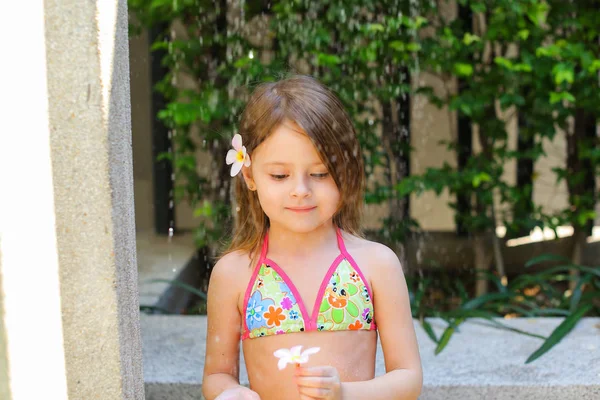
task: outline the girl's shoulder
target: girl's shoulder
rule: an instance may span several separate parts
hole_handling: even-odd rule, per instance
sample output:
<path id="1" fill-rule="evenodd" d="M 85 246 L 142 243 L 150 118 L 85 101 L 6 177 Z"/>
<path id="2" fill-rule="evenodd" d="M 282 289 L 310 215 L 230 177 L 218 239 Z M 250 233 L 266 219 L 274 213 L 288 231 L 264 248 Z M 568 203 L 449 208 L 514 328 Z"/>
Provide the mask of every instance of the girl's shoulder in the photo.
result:
<path id="1" fill-rule="evenodd" d="M 384 244 L 355 236 L 342 230 L 342 235 L 346 249 L 366 275 L 376 275 L 380 273 L 385 269 L 398 267 L 400 264 L 397 254 L 390 248 Z"/>
<path id="2" fill-rule="evenodd" d="M 251 276 L 253 268 L 251 269 L 252 255 L 246 251 L 240 250 L 236 250 L 222 256 L 215 265 L 211 274 L 211 280 L 227 281 L 232 289 L 241 291 L 245 290 L 245 285 Z"/>

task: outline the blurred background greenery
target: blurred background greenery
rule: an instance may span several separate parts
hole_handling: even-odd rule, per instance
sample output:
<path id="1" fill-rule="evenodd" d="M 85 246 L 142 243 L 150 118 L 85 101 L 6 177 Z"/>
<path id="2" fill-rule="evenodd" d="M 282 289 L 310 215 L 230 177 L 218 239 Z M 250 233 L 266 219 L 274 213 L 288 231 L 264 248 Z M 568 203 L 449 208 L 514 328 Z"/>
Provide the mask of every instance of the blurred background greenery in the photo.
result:
<path id="1" fill-rule="evenodd" d="M 170 151 L 161 152 L 155 162 L 168 163 L 173 173 L 173 200 L 191 203 L 195 213 L 194 242 L 206 261 L 203 279 L 194 287 L 182 282 L 173 282 L 198 296 L 186 313 L 205 312 L 204 296 L 213 259 L 232 230 L 232 192 L 228 166 L 223 162 L 248 95 L 259 82 L 276 80 L 293 72 L 313 75 L 335 91 L 353 119 L 360 137 L 368 182 L 365 205 L 387 205 L 378 227 L 367 229 L 367 236 L 396 250 L 404 264 L 414 313 L 441 351 L 459 325 L 467 318 L 484 318 L 504 330 L 499 318 L 557 316 L 566 317 L 527 362 L 539 357 L 568 333 L 582 316 L 600 315 L 600 271 L 594 239 L 600 165 L 600 145 L 597 125 L 600 107 L 599 73 L 600 67 L 600 1 L 538 0 L 379 0 L 283 1 L 252 0 L 128 0 L 132 17 L 131 36 L 150 31 L 153 56 L 164 70 L 153 88 L 163 99 L 156 115 L 173 145 Z M 412 118 L 423 100 L 449 114 L 451 135 L 438 143 L 452 161 L 414 169 L 415 143 L 422 139 L 415 134 Z M 409 210 L 426 193 L 445 196 L 456 227 L 449 237 L 429 231 Z M 552 174 L 555 185 L 567 185 L 565 206 L 549 208 L 538 203 L 534 188 L 541 172 Z M 532 231 L 555 233 L 547 242 L 558 241 L 560 227 L 569 227 L 569 243 L 519 253 L 511 248 L 533 245 Z M 564 137 L 563 153 L 554 155 L 565 163 L 540 172 L 538 161 L 548 156 L 545 144 L 559 135 Z M 450 325 L 441 337 L 436 337 L 426 319 L 433 316 L 445 318 Z M 468 261 L 452 269 L 439 254 L 469 252 Z M 198 150 L 208 154 L 210 166 L 204 174 L 199 167 Z"/>

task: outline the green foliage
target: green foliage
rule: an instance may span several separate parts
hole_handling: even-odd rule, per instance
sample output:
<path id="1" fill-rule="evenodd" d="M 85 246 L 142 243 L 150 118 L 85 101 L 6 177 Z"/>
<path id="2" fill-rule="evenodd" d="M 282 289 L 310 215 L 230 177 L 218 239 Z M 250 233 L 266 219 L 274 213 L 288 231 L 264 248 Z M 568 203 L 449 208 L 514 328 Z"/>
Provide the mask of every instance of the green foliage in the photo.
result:
<path id="1" fill-rule="evenodd" d="M 586 315 L 600 315 L 600 268 L 574 265 L 568 259 L 550 254 L 545 254 L 528 261 L 526 268 L 542 263 L 559 263 L 555 266 L 536 273 L 523 273 L 518 275 L 505 287 L 497 276 L 487 271 L 479 271 L 479 279 L 488 279 L 498 290 L 478 297 L 470 297 L 462 279 L 456 276 L 448 278 L 443 275 L 435 281 L 430 277 L 408 280 L 413 317 L 420 320 L 423 328 L 430 338 L 437 344 L 435 353 L 439 354 L 447 345 L 460 324 L 471 318 L 484 319 L 495 327 L 542 339 L 543 343 L 524 363 L 529 363 L 540 357 L 560 342 L 576 325 Z M 564 317 L 563 321 L 546 337 L 509 327 L 499 321 L 503 317 Z M 439 339 L 427 319 L 430 317 L 438 317 L 447 320 L 448 324 Z M 561 290 L 562 285 L 571 280 L 577 280 L 573 292 Z M 451 303 L 440 304 L 434 299 L 451 300 Z M 576 270 L 581 274 L 577 277 L 569 273 Z"/>
<path id="2" fill-rule="evenodd" d="M 410 71 L 416 69 L 421 48 L 417 32 L 428 24 L 418 8 L 411 8 L 409 3 L 390 0 L 374 2 L 363 0 L 350 2 L 341 0 L 324 2 L 282 0 L 274 2 L 268 8 L 263 1 L 248 1 L 241 3 L 196 1 L 129 0 L 130 9 L 140 23 L 137 30 L 164 22 L 180 26 L 176 35 L 165 33 L 171 40 L 158 39 L 152 46 L 153 51 L 164 51 L 163 65 L 168 66 L 169 74 L 156 87 L 167 99 L 167 107 L 157 115 L 173 133 L 174 149 L 172 154 L 161 156 L 173 162 L 175 177 L 177 202 L 185 199 L 197 209 L 194 215 L 198 218 L 197 245 L 213 244 L 230 230 L 232 219 L 228 206 L 231 180 L 227 168 L 221 167 L 248 94 L 257 83 L 280 78 L 293 71 L 314 75 L 337 93 L 355 123 L 363 150 L 367 175 L 372 175 L 376 167 L 384 167 L 387 182 L 366 193 L 366 201 L 379 203 L 399 199 L 398 193 L 391 189 L 403 176 L 393 177 L 390 172 L 399 159 L 405 159 L 410 151 L 406 137 L 396 134 L 402 130 L 392 125 L 395 116 L 380 117 L 374 102 L 389 110 L 410 92 Z M 198 173 L 196 154 L 198 150 L 205 150 L 212 156 L 211 175 Z M 258 39 L 240 27 L 262 20 L 267 20 L 267 28 Z M 406 216 L 408 223 L 389 220 L 397 228 L 396 239 L 417 225 Z M 177 84 L 177 80 L 184 76 L 190 77 L 186 81 L 195 82 L 194 88 Z M 243 10 L 227 10 L 230 6 L 238 7 L 243 4 Z M 207 212 L 208 205 L 219 212 Z M 383 143 L 378 130 L 384 130 Z"/>
<path id="3" fill-rule="evenodd" d="M 433 1 L 297 0 L 231 2 L 200 0 L 129 0 L 130 9 L 139 23 L 131 32 L 165 23 L 169 25 L 164 39 L 160 38 L 151 46 L 155 52 L 163 52 L 162 62 L 170 72 L 155 88 L 167 98 L 167 106 L 157 115 L 171 131 L 175 150 L 160 157 L 172 161 L 176 177 L 175 200 L 185 199 L 193 205 L 198 223 L 196 242 L 199 247 L 219 242 L 230 230 L 232 221 L 230 192 L 231 180 L 224 159 L 249 92 L 259 82 L 272 81 L 294 71 L 312 74 L 337 92 L 358 130 L 368 177 L 381 168 L 386 179 L 371 186 L 365 196 L 365 203 L 395 202 L 428 191 L 452 194 L 450 205 L 456 212 L 456 219 L 472 233 L 493 231 L 499 218 L 512 235 L 535 227 L 584 226 L 594 219 L 597 192 L 582 190 L 590 173 L 599 174 L 600 150 L 597 139 L 579 138 L 571 151 L 568 168 L 554 168 L 558 182 L 565 179 L 570 189 L 569 208 L 550 215 L 531 202 L 532 185 L 519 187 L 508 182 L 504 173 L 505 164 L 517 160 L 537 160 L 544 156 L 543 141 L 554 138 L 558 128 L 566 130 L 570 120 L 580 121 L 583 114 L 596 121 L 600 107 L 598 31 L 600 12 L 593 2 L 567 2 L 560 0 L 457 0 L 473 12 L 476 21 L 485 21 L 486 30 L 476 32 L 462 20 L 446 20 Z M 526 316 L 558 315 L 568 317 L 528 362 L 540 356 L 565 335 L 598 298 L 598 279 L 591 269 L 567 264 L 548 273 L 523 275 L 506 285 L 487 272 L 478 272 L 496 286 L 499 292 L 469 300 L 466 289 L 455 283 L 461 302 L 458 308 L 443 315 L 450 325 L 439 339 L 424 318 L 422 326 L 442 351 L 459 325 L 469 317 L 485 318 L 498 327 L 494 317 L 510 311 Z M 397 107 L 407 95 L 427 97 L 437 107 L 445 107 L 477 125 L 479 149 L 460 170 L 450 163 L 407 177 L 392 174 L 413 149 L 395 120 L 399 118 Z M 460 92 L 443 97 L 430 86 L 412 88 L 410 77 L 424 70 L 445 79 L 460 78 Z M 532 148 L 522 152 L 511 148 L 503 114 L 517 110 L 527 121 L 519 134 L 532 140 Z M 407 215 L 386 217 L 383 233 L 395 241 L 402 241 L 419 225 Z M 579 271 L 575 291 L 567 299 L 550 283 L 568 280 L 568 271 Z M 425 279 L 412 295 L 414 315 L 422 317 L 427 311 L 422 300 L 429 283 Z M 534 284 L 553 303 L 542 308 L 522 292 Z M 201 149 L 212 157 L 210 173 L 199 173 L 196 156 Z M 261 38 L 254 37 L 242 28 L 263 19 L 267 23 Z M 470 213 L 459 213 L 457 197 L 470 199 Z M 506 206 L 502 215 L 494 215 L 494 195 Z M 455 141 L 443 143 L 452 155 L 460 151 Z M 168 33 L 172 26 L 178 26 L 178 35 Z M 244 9 L 230 10 L 226 7 L 242 5 Z"/>
<path id="4" fill-rule="evenodd" d="M 600 12 L 593 2 L 529 1 L 492 1 L 482 2 L 466 0 L 459 3 L 474 11 L 476 21 L 485 20 L 487 30 L 474 33 L 464 20 L 446 21 L 441 17 L 431 23 L 437 27 L 436 33 L 422 42 L 421 65 L 445 78 L 452 76 L 464 79 L 458 94 L 446 98 L 438 97 L 430 87 L 419 88 L 415 93 L 424 95 L 439 107 L 446 106 L 469 118 L 479 129 L 480 152 L 470 159 L 464 168 L 458 169 L 446 163 L 441 167 L 427 169 L 425 173 L 405 179 L 393 188 L 401 195 L 431 191 L 439 195 L 444 192 L 471 200 L 470 213 L 463 215 L 453 200 L 449 204 L 456 211 L 456 220 L 466 226 L 469 233 L 494 231 L 497 218 L 494 214 L 492 193 L 497 193 L 506 211 L 500 216 L 509 236 L 522 234 L 536 227 L 548 227 L 555 230 L 558 225 L 587 226 L 597 217 L 595 209 L 598 193 L 584 183 L 599 172 L 599 140 L 569 135 L 567 168 L 553 168 L 558 182 L 565 180 L 569 188 L 569 206 L 562 211 L 547 213 L 539 206 L 532 203 L 532 185 L 519 187 L 507 183 L 502 173 L 507 161 L 528 159 L 534 161 L 545 156 L 542 141 L 555 138 L 557 127 L 567 131 L 569 127 L 567 121 L 571 118 L 577 126 L 584 123 L 585 112 L 593 118 L 588 129 L 592 129 L 600 108 L 597 71 L 599 67 L 598 23 Z M 504 122 L 493 107 L 495 103 L 505 112 L 513 107 L 526 119 L 526 125 L 520 128 L 519 135 L 532 138 L 532 148 L 526 151 L 509 150 Z M 456 143 L 446 143 L 448 151 L 457 151 Z M 518 51 L 509 51 L 511 47 L 518 46 Z"/>

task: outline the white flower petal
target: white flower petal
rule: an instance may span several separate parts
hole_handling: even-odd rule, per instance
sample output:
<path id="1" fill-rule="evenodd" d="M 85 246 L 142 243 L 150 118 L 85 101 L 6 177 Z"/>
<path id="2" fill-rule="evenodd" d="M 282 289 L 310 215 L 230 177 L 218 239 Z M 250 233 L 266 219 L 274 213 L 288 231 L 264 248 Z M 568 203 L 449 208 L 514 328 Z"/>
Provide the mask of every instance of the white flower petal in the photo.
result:
<path id="1" fill-rule="evenodd" d="M 226 163 L 227 165 L 231 164 L 236 161 L 237 151 L 232 149 L 230 149 L 227 154 L 226 157 Z"/>
<path id="2" fill-rule="evenodd" d="M 318 347 L 312 347 L 314 348 L 309 348 L 302 352 L 302 357 L 306 356 L 307 357 L 313 354 L 315 354 L 320 351 L 320 348 Z"/>
<path id="3" fill-rule="evenodd" d="M 291 354 L 289 349 L 280 349 L 274 352 L 273 355 L 279 358 L 286 357 L 290 358 Z"/>
<path id="4" fill-rule="evenodd" d="M 286 365 L 289 363 L 289 359 L 287 358 L 281 358 L 278 362 L 278 369 L 281 370 L 285 369 Z"/>
<path id="5" fill-rule="evenodd" d="M 234 149 L 238 151 L 241 149 L 242 145 L 242 139 L 241 135 L 237 134 L 235 134 L 232 140 L 232 145 Z"/>
<path id="6" fill-rule="evenodd" d="M 296 362 L 294 363 L 301 364 L 308 362 L 309 357 L 304 355 L 302 355 L 294 361 Z"/>
<path id="7" fill-rule="evenodd" d="M 231 174 L 230 172 L 231 177 L 235 176 L 239 173 L 242 168 L 243 164 L 243 162 L 236 162 L 238 161 L 234 162 L 231 169 Z"/>
<path id="8" fill-rule="evenodd" d="M 245 158 L 244 165 L 247 167 L 249 167 L 251 164 L 250 156 L 247 154 Z"/>
<path id="9" fill-rule="evenodd" d="M 302 347 L 303 346 L 299 345 L 291 348 L 290 351 L 292 357 L 298 357 L 301 355 L 301 351 Z"/>
<path id="10" fill-rule="evenodd" d="M 282 349 L 276 350 L 273 354 L 280 359 L 278 363 L 278 367 L 281 371 L 285 368 L 286 364 L 303 364 L 309 361 L 309 355 L 317 353 L 321 349 L 317 347 L 310 348 L 301 353 L 302 345 L 292 347 L 291 349 Z"/>

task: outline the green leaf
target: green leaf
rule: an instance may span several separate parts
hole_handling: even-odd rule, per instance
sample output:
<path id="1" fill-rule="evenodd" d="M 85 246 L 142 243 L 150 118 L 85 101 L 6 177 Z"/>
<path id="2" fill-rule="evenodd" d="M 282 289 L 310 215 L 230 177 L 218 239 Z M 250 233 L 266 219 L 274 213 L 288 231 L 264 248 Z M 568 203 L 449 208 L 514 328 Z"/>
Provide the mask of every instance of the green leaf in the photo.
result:
<path id="1" fill-rule="evenodd" d="M 532 71 L 532 67 L 531 64 L 525 63 L 514 64 L 513 70 L 519 72 L 530 72 Z"/>
<path id="2" fill-rule="evenodd" d="M 499 56 L 494 58 L 494 62 L 498 65 L 510 70 L 514 69 L 513 68 L 513 63 L 509 60 L 503 57 L 499 57 Z"/>
<path id="3" fill-rule="evenodd" d="M 522 29 L 521 31 L 520 29 L 517 35 L 520 39 L 525 40 L 529 37 L 530 33 L 530 31 L 526 29 Z"/>
<path id="4" fill-rule="evenodd" d="M 450 323 L 443 333 L 438 343 L 438 345 L 435 350 L 435 354 L 437 355 L 438 354 L 445 348 L 456 329 L 464 320 L 465 319 L 460 318 L 455 321 Z"/>
<path id="5" fill-rule="evenodd" d="M 454 66 L 454 71 L 457 75 L 462 76 L 466 76 L 464 77 L 471 76 L 473 73 L 473 66 L 469 64 L 463 63 L 455 63 Z"/>
<path id="6" fill-rule="evenodd" d="M 389 46 L 393 49 L 399 51 L 404 51 L 405 49 L 405 43 L 401 41 L 397 40 L 395 40 L 391 42 L 390 41 Z"/>
<path id="7" fill-rule="evenodd" d="M 588 72 L 593 73 L 594 73 L 599 70 L 600 70 L 600 60 L 594 60 L 588 68 Z"/>
<path id="8" fill-rule="evenodd" d="M 367 31 L 372 32 L 384 32 L 385 30 L 384 26 L 380 24 L 376 23 L 372 23 L 367 26 Z"/>
<path id="9" fill-rule="evenodd" d="M 596 215 L 595 211 L 589 210 L 585 211 L 583 211 L 577 214 L 577 221 L 581 227 L 582 226 L 585 225 L 587 221 L 594 221 L 596 217 Z"/>
<path id="10" fill-rule="evenodd" d="M 575 102 L 575 98 L 571 93 L 567 92 L 550 92 L 550 102 L 551 104 L 555 104 L 564 100 L 574 103 Z"/>
<path id="11" fill-rule="evenodd" d="M 575 311 L 578 305 L 582 295 L 582 290 L 584 285 L 590 282 L 592 275 L 587 274 L 580 278 L 571 296 L 570 303 L 570 311 L 573 312 Z"/>
<path id="12" fill-rule="evenodd" d="M 466 310 L 475 309 L 486 303 L 491 301 L 502 300 L 509 300 L 517 296 L 516 294 L 511 292 L 507 292 L 505 293 L 492 293 L 483 295 L 476 297 L 461 305 L 461 309 Z"/>
<path id="13" fill-rule="evenodd" d="M 576 325 L 583 316 L 595 306 L 589 303 L 584 305 L 575 312 L 564 319 L 562 323 L 557 327 L 540 347 L 533 353 L 528 358 L 525 363 L 527 364 L 535 360 L 540 357 L 561 341 Z"/>
<path id="14" fill-rule="evenodd" d="M 463 37 L 463 43 L 468 46 L 473 43 L 476 42 L 480 42 L 481 40 L 481 38 L 479 36 L 471 34 L 472 33 L 467 32 Z"/>
<path id="15" fill-rule="evenodd" d="M 570 263 L 569 259 L 565 257 L 553 254 L 542 254 L 542 255 L 535 257 L 531 259 L 525 263 L 525 267 L 528 268 L 536 264 L 543 262 L 551 261 L 562 262 Z"/>
<path id="16" fill-rule="evenodd" d="M 413 24 L 415 29 L 418 29 L 425 25 L 428 21 L 425 17 L 421 16 L 417 16 L 413 21 L 414 21 Z"/>
<path id="17" fill-rule="evenodd" d="M 157 279 L 149 279 L 151 280 L 146 280 L 143 282 L 152 283 L 168 283 L 174 286 L 177 286 L 182 288 L 192 293 L 205 300 L 207 299 L 207 295 L 203 292 L 196 288 L 190 285 L 177 280 Z"/>
<path id="18" fill-rule="evenodd" d="M 194 217 L 209 217 L 213 215 L 213 209 L 211 203 L 207 200 L 205 200 L 202 205 L 202 206 L 195 209 L 194 212 Z"/>
<path id="19" fill-rule="evenodd" d="M 317 56 L 317 61 L 319 65 L 326 66 L 334 66 L 341 63 L 341 59 L 336 55 L 335 54 L 331 54 L 319 53 Z"/>
<path id="20" fill-rule="evenodd" d="M 486 5 L 483 3 L 472 2 L 470 5 L 471 10 L 475 13 L 485 13 L 486 9 Z"/>
<path id="21" fill-rule="evenodd" d="M 485 318 L 489 321 L 494 325 L 500 329 L 509 331 L 521 334 L 527 336 L 533 337 L 541 339 L 547 339 L 547 338 L 541 335 L 536 334 L 525 331 L 506 325 L 503 324 L 496 320 L 492 318 Z"/>
<path id="22" fill-rule="evenodd" d="M 152 45 L 150 51 L 152 52 L 158 50 L 164 50 L 168 49 L 169 45 L 169 42 L 165 40 L 156 40 Z"/>
<path id="23" fill-rule="evenodd" d="M 555 83 L 559 85 L 564 82 L 572 84 L 574 80 L 574 69 L 573 65 L 566 63 L 559 63 L 553 67 L 552 74 L 553 72 Z"/>
<path id="24" fill-rule="evenodd" d="M 542 278 L 549 279 L 552 277 L 557 278 L 556 273 L 560 271 L 569 272 L 573 270 L 581 271 L 582 272 L 591 274 L 600 277 L 600 267 L 590 267 L 577 265 L 573 264 L 568 265 L 558 266 L 543 271 L 538 274 Z"/>
<path id="25" fill-rule="evenodd" d="M 421 324 L 424 330 L 431 339 L 436 343 L 438 343 L 438 340 L 434 331 L 432 327 L 428 321 L 424 319 L 421 322 Z"/>
<path id="26" fill-rule="evenodd" d="M 421 45 L 418 43 L 414 42 L 410 42 L 406 47 L 407 50 L 411 52 L 416 52 L 420 50 L 421 49 Z"/>
<path id="27" fill-rule="evenodd" d="M 481 172 L 473 177 L 472 182 L 473 187 L 477 188 L 478 187 L 479 187 L 482 182 L 487 182 L 491 181 L 491 179 L 490 175 L 484 172 Z"/>
<path id="28" fill-rule="evenodd" d="M 163 314 L 173 314 L 171 311 L 167 310 L 167 309 L 152 305 L 144 305 L 140 304 L 139 308 L 141 312 L 144 312 L 148 311 L 153 312 L 158 311 Z"/>
<path id="29" fill-rule="evenodd" d="M 544 2 L 537 3 L 533 2 L 527 11 L 527 15 L 534 24 L 539 27 L 545 23 L 549 8 L 548 4 Z"/>

